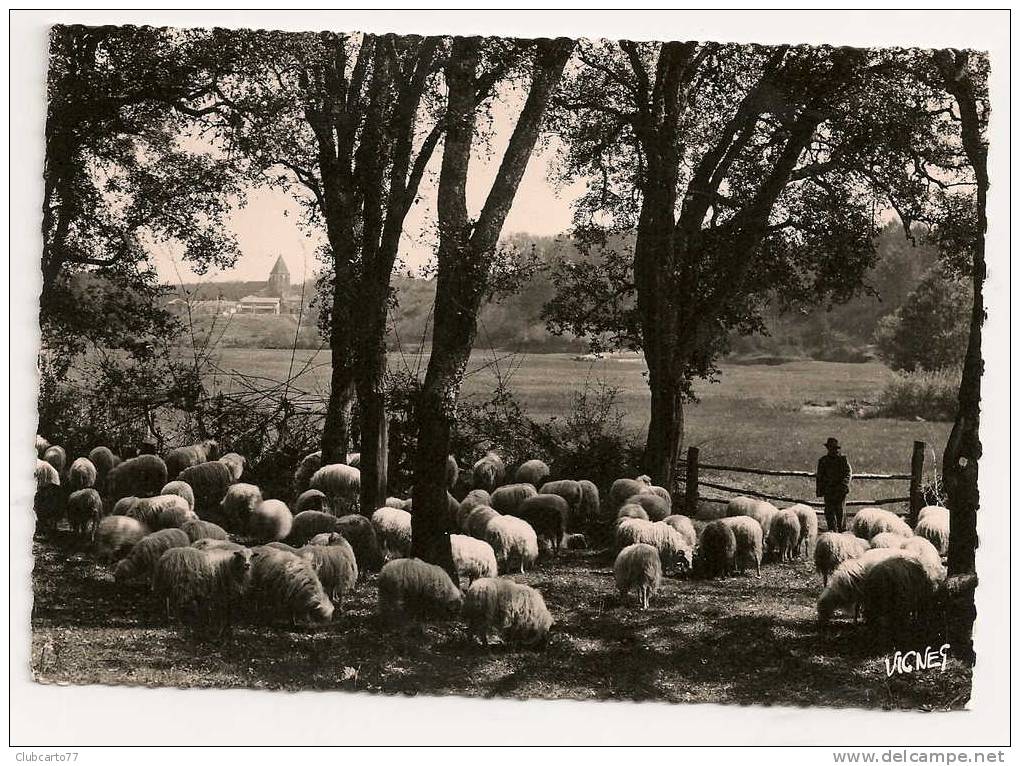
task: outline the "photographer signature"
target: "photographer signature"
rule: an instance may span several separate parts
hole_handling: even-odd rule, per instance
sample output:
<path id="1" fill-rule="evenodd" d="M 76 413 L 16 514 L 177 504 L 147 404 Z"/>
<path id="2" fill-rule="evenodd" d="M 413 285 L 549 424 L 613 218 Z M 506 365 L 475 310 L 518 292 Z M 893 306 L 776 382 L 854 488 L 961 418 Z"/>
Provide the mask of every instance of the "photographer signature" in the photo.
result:
<path id="1" fill-rule="evenodd" d="M 929 646 L 922 651 L 910 650 L 906 652 L 897 651 L 890 657 L 885 657 L 885 667 L 888 678 L 895 673 L 900 674 L 937 668 L 944 671 L 946 667 L 950 644 L 944 643 L 937 650 Z"/>

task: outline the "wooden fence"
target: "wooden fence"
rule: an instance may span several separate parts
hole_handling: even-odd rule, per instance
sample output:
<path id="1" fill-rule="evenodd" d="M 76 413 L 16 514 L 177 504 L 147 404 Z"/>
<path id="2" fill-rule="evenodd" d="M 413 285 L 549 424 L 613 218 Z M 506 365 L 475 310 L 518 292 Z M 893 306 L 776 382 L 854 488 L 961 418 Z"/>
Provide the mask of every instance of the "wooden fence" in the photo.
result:
<path id="1" fill-rule="evenodd" d="M 692 517 L 697 516 L 698 501 L 724 503 L 729 502 L 730 497 L 700 497 L 700 489 L 704 487 L 726 492 L 781 502 L 800 503 L 816 508 L 824 508 L 824 503 L 817 500 L 776 495 L 752 489 L 703 480 L 699 476 L 700 470 L 768 476 L 815 479 L 815 472 L 792 470 L 776 470 L 701 463 L 698 447 L 689 447 L 685 464 L 685 475 L 678 480 L 685 484 L 684 493 L 685 513 Z M 924 503 L 922 488 L 922 476 L 926 444 L 922 441 L 914 441 L 912 450 L 909 473 L 899 474 L 859 473 L 853 476 L 854 481 L 870 482 L 885 481 L 909 482 L 909 495 L 863 500 L 849 500 L 846 505 L 851 507 L 888 505 L 903 503 L 909 503 L 908 515 L 912 525 Z"/>

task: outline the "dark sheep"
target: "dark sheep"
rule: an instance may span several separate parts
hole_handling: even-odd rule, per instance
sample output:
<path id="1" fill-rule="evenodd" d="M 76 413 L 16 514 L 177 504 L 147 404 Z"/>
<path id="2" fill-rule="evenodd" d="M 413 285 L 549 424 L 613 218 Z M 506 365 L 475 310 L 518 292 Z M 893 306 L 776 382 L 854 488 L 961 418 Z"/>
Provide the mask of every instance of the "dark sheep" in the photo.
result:
<path id="1" fill-rule="evenodd" d="M 103 501 L 98 491 L 93 488 L 86 488 L 72 492 L 67 501 L 67 517 L 72 530 L 78 537 L 86 537 L 90 540 L 94 539 L 96 530 L 103 515 Z"/>
<path id="2" fill-rule="evenodd" d="M 351 545 L 355 553 L 358 568 L 360 572 L 372 572 L 379 571 L 383 565 L 383 555 L 375 531 L 369 519 L 356 513 L 341 517 L 337 520 L 339 530 Z"/>
<path id="3" fill-rule="evenodd" d="M 569 515 L 569 506 L 565 499 L 555 494 L 540 494 L 533 497 L 527 498 L 520 503 L 514 515 L 530 524 L 535 531 L 538 537 L 547 539 L 555 552 L 559 551 L 566 532 Z"/>
<path id="4" fill-rule="evenodd" d="M 700 543 L 697 560 L 701 574 L 707 578 L 722 577 L 727 576 L 734 571 L 737 548 L 737 541 L 732 528 L 721 520 L 717 520 L 709 523 L 703 531 Z"/>
<path id="5" fill-rule="evenodd" d="M 653 492 L 645 492 L 632 496 L 625 501 L 625 505 L 637 504 L 644 509 L 649 520 L 653 522 L 661 521 L 667 518 L 671 513 L 671 503 L 659 495 Z"/>
<path id="6" fill-rule="evenodd" d="M 310 562 L 303 557 L 286 552 L 261 549 L 253 555 L 251 586 L 252 597 L 257 610 L 272 621 L 273 617 L 285 617 L 294 627 L 300 622 L 320 623 L 332 620 L 334 608 L 327 595 Z"/>
<path id="7" fill-rule="evenodd" d="M 186 468 L 217 459 L 219 455 L 217 441 L 209 439 L 200 443 L 176 448 L 167 453 L 165 461 L 169 476 L 176 476 Z"/>
<path id="8" fill-rule="evenodd" d="M 185 522 L 180 528 L 188 536 L 189 540 L 193 543 L 199 540 L 207 539 L 216 540 L 229 540 L 229 535 L 223 528 L 216 524 L 211 522 L 196 519 Z"/>
<path id="9" fill-rule="evenodd" d="M 325 512 L 313 510 L 304 510 L 294 516 L 288 541 L 293 545 L 299 547 L 304 545 L 317 534 L 335 532 L 340 530 L 337 517 Z"/>
<path id="10" fill-rule="evenodd" d="M 155 455 L 143 455 L 123 461 L 113 468 L 107 476 L 107 492 L 110 499 L 115 500 L 128 496 L 149 497 L 156 495 L 167 482 L 168 474 L 166 465 L 162 459 Z"/>
<path id="11" fill-rule="evenodd" d="M 233 483 L 232 475 L 228 466 L 217 461 L 210 461 L 183 469 L 176 478 L 189 484 L 194 492 L 196 513 L 205 518 L 212 520 L 220 513 L 220 506 L 229 488 Z"/>

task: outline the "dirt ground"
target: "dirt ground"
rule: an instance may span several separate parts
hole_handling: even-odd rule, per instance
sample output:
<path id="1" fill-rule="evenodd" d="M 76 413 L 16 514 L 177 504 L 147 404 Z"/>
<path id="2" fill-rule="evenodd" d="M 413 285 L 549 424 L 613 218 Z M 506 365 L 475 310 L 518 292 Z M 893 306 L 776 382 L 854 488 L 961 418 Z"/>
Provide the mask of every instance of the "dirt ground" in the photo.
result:
<path id="1" fill-rule="evenodd" d="M 238 624 L 231 640 L 201 639 L 170 626 L 145 587 L 116 585 L 110 569 L 98 565 L 64 533 L 54 541 L 35 541 L 32 665 L 37 681 L 48 683 L 337 690 L 406 694 L 642 700 L 939 710 L 963 708 L 970 695 L 970 670 L 952 659 L 947 668 L 886 677 L 883 649 L 873 646 L 867 629 L 842 619 L 822 635 L 815 622 L 815 602 L 822 585 L 809 562 L 767 565 L 761 574 L 706 582 L 668 577 L 647 611 L 640 611 L 634 598 L 620 599 L 613 581 L 609 553 L 571 550 L 516 579 L 540 589 L 556 621 L 549 644 L 542 650 L 518 650 L 496 643 L 486 649 L 469 638 L 462 623 L 453 622 L 396 628 L 384 626 L 377 614 L 375 575 L 361 581 L 330 626 L 293 630 Z"/>

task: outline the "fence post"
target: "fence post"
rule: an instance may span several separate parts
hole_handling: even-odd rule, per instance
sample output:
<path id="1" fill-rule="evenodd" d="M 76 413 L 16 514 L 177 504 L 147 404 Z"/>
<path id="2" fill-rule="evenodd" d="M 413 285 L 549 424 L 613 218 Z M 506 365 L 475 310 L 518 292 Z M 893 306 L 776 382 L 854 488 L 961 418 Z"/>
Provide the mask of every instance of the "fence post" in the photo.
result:
<path id="1" fill-rule="evenodd" d="M 912 527 L 916 524 L 918 514 L 924 504 L 922 492 L 922 477 L 926 445 L 924 441 L 914 441 L 911 461 L 910 500 L 909 522 Z"/>
<path id="2" fill-rule="evenodd" d="M 696 447 L 690 447 L 687 452 L 685 490 L 685 513 L 688 517 L 693 518 L 697 515 L 699 494 L 698 483 L 698 469 L 699 449 Z"/>

